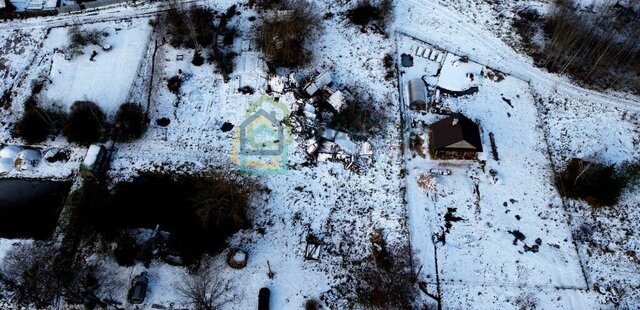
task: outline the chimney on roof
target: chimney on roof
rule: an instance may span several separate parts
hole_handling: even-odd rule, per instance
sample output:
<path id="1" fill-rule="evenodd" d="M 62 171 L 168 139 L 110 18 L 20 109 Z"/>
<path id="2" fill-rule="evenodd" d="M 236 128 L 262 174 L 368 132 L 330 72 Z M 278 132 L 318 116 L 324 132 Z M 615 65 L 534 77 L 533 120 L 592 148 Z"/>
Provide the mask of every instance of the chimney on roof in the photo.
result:
<path id="1" fill-rule="evenodd" d="M 457 117 L 453 118 L 452 122 L 452 126 L 458 125 L 457 124 L 459 121 L 459 119 L 460 118 Z"/>

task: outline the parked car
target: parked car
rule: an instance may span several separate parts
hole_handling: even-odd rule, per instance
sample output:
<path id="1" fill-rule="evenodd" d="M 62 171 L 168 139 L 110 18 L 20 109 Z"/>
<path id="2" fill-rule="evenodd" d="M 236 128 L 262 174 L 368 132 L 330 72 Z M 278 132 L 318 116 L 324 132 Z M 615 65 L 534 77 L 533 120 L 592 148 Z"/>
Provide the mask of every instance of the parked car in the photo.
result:
<path id="1" fill-rule="evenodd" d="M 148 286 L 149 279 L 145 271 L 143 273 L 135 277 L 132 282 L 132 285 L 129 291 L 128 296 L 130 303 L 135 304 L 140 304 L 144 302 Z"/>
<path id="2" fill-rule="evenodd" d="M 447 175 L 451 175 L 451 170 L 447 169 L 430 169 L 430 173 L 432 174 Z"/>
<path id="3" fill-rule="evenodd" d="M 269 310 L 270 308 L 270 289 L 265 287 L 260 289 L 259 294 L 259 301 L 258 310 Z"/>

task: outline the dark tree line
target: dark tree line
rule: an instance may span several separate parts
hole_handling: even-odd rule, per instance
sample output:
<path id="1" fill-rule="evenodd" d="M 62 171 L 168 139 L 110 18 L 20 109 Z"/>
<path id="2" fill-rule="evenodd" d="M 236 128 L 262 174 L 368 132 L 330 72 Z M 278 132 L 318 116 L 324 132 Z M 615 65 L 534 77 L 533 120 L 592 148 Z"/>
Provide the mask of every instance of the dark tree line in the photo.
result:
<path id="1" fill-rule="evenodd" d="M 567 73 L 587 84 L 605 89 L 610 88 L 632 88 L 629 82 L 637 82 L 640 69 L 640 13 L 632 8 L 622 6 L 616 1 L 609 1 L 600 6 L 583 9 L 572 0 L 556 0 L 553 11 L 543 27 L 547 41 L 544 46 L 540 64 L 553 72 Z"/>
<path id="2" fill-rule="evenodd" d="M 44 108 L 39 106 L 32 97 L 25 104 L 24 114 L 16 124 L 12 132 L 13 136 L 22 138 L 29 144 L 39 143 L 62 132 L 69 142 L 73 142 L 82 145 L 88 145 L 102 141 L 110 135 L 115 141 L 122 142 L 130 141 L 140 138 L 146 129 L 147 120 L 143 109 L 139 104 L 131 103 L 124 103 L 117 111 L 113 128 L 107 121 L 106 115 L 96 103 L 89 101 L 77 101 L 72 105 L 68 114 L 61 110 L 53 108 Z"/>

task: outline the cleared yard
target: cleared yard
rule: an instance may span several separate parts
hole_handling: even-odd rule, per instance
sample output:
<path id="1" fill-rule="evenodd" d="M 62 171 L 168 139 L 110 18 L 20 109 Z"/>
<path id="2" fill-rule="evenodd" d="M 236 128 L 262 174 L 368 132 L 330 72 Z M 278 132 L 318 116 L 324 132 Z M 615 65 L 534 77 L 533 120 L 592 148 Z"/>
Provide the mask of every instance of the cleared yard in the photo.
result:
<path id="1" fill-rule="evenodd" d="M 108 115 L 114 113 L 120 105 L 126 101 L 134 83 L 138 77 L 137 72 L 146 50 L 152 28 L 148 23 L 148 19 L 136 19 L 131 21 L 112 23 L 94 24 L 82 27 L 81 30 L 98 30 L 107 34 L 102 39 L 102 45 L 110 45 L 111 50 L 105 52 L 101 46 L 89 44 L 82 49 L 83 54 L 75 56 L 69 60 L 69 52 L 63 52 L 68 45 L 68 33 L 70 28 L 60 28 L 52 29 L 42 48 L 52 51 L 52 63 L 49 78 L 53 82 L 47 85 L 43 92 L 44 97 L 54 102 L 58 102 L 67 107 L 77 100 L 88 100 L 93 101 L 103 108 Z M 94 50 L 98 55 L 91 57 Z"/>
<path id="2" fill-rule="evenodd" d="M 509 76 L 498 82 L 476 74 L 475 79 L 480 91 L 472 95 L 455 98 L 443 97 L 441 109 L 460 112 L 479 124 L 484 151 L 475 161 L 435 160 L 415 156 L 408 161 L 409 181 L 408 185 L 410 218 L 413 246 L 419 250 L 420 263 L 424 265 L 421 281 L 435 283 L 435 271 L 434 240 L 437 255 L 438 269 L 445 305 L 458 306 L 459 298 L 469 295 L 474 286 L 485 287 L 488 292 L 507 289 L 517 297 L 520 292 L 542 289 L 586 289 L 586 284 L 560 197 L 554 187 L 552 170 L 545 146 L 543 131 L 538 125 L 537 110 L 527 83 Z M 412 132 L 424 140 L 424 153 L 428 154 L 428 124 L 445 117 L 429 113 L 410 112 Z M 471 63 L 443 67 L 440 77 L 465 79 L 465 72 L 444 72 L 450 70 L 489 71 Z M 429 190 L 421 189 L 416 182 L 420 177 L 429 176 L 432 168 L 452 170 L 452 175 L 431 175 L 432 185 Z M 402 78 L 403 86 L 411 78 L 438 75 L 426 67 L 410 68 Z M 416 40 L 400 37 L 399 42 L 399 54 L 409 51 Z M 489 133 L 493 133 L 499 157 L 499 162 L 492 157 Z M 450 54 L 446 59 L 457 59 Z"/>

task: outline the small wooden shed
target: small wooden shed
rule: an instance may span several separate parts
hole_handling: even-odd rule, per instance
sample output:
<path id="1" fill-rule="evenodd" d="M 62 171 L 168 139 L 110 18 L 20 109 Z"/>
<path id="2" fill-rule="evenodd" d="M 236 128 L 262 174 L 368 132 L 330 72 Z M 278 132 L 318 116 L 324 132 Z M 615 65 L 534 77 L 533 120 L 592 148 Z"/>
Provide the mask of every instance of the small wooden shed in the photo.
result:
<path id="1" fill-rule="evenodd" d="M 102 177 L 108 161 L 107 151 L 103 145 L 92 144 L 89 148 L 85 157 L 80 167 L 80 173 L 84 179 L 89 179 L 96 180 Z"/>

